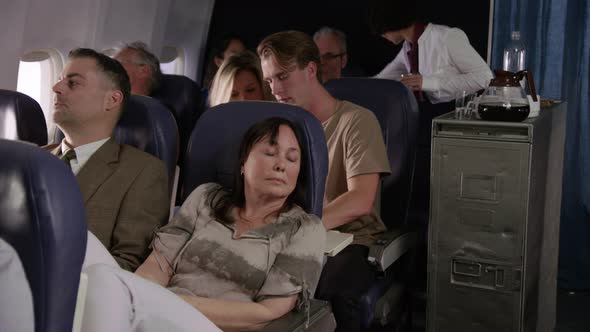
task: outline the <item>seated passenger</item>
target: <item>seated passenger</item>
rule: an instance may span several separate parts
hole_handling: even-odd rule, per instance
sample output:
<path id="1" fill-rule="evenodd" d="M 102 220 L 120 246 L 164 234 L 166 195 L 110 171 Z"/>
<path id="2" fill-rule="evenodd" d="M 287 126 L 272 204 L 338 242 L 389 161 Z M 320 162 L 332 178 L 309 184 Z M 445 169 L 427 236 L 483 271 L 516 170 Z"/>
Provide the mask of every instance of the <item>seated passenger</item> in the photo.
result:
<path id="1" fill-rule="evenodd" d="M 346 36 L 342 31 L 329 27 L 321 27 L 313 36 L 314 41 L 319 49 L 321 62 L 321 70 L 323 82 L 334 79 L 338 79 L 342 77 L 342 70 L 346 67 L 348 59 L 347 51 Z"/>
<path id="2" fill-rule="evenodd" d="M 60 80 L 54 85 L 55 99 L 53 119 L 65 136 L 60 144 L 49 145 L 44 148 L 65 161 L 75 174 L 85 201 L 88 228 L 108 250 L 122 268 L 132 271 L 149 255 L 148 248 L 153 231 L 166 222 L 169 213 L 168 180 L 166 169 L 162 161 L 131 146 L 118 144 L 111 136 L 129 95 L 129 80 L 121 64 L 105 55 L 90 49 L 78 49 L 71 51 Z"/>
<path id="3" fill-rule="evenodd" d="M 272 100 L 266 83 L 262 79 L 262 75 L 259 58 L 253 53 L 249 51 L 246 51 L 241 53 L 232 55 L 225 60 L 217 72 L 213 80 L 209 97 L 209 106 L 211 107 L 231 101 L 258 100 Z"/>
<path id="4" fill-rule="evenodd" d="M 216 74 L 218 69 L 222 64 L 225 59 L 234 54 L 240 53 L 246 50 L 245 42 L 239 36 L 232 34 L 228 34 L 215 42 L 210 52 L 210 59 L 206 69 L 202 87 L 208 89 L 212 86 L 213 79 Z"/>
<path id="5" fill-rule="evenodd" d="M 148 50 L 148 46 L 144 42 L 137 41 L 127 44 L 125 44 L 113 58 L 120 62 L 123 66 L 128 74 L 131 87 L 131 94 L 150 96 L 159 86 L 162 75 L 158 58 Z"/>
<path id="6" fill-rule="evenodd" d="M 211 322 L 223 330 L 242 329 L 258 329 L 296 307 L 306 306 L 319 279 L 325 243 L 325 230 L 318 218 L 299 207 L 303 202 L 306 165 L 301 163 L 305 154 L 301 136 L 294 124 L 282 118 L 270 118 L 254 125 L 243 136 L 235 169 L 233 190 L 226 191 L 219 185 L 211 183 L 201 185 L 192 192 L 169 225 L 164 226 L 155 235 L 152 253 L 134 274 L 102 264 L 97 264 L 88 268 L 89 281 L 83 331 L 133 331 L 148 326 L 157 331 L 206 331 L 217 330 Z"/>
<path id="7" fill-rule="evenodd" d="M 331 301 L 339 331 L 359 331 L 361 322 L 358 302 L 361 296 L 370 287 L 376 276 L 376 271 L 368 262 L 369 245 L 373 243 L 375 234 L 383 232 L 386 228 L 380 218 L 380 174 L 388 174 L 390 170 L 380 126 L 374 114 L 368 110 L 349 102 L 335 99 L 322 87 L 319 50 L 310 36 L 298 31 L 286 31 L 273 34 L 265 38 L 257 47 L 265 80 L 269 82 L 273 95 L 278 101 L 298 105 L 313 114 L 322 124 L 327 139 L 329 163 L 324 201 L 322 222 L 326 228 L 354 234 L 354 242 L 335 256 L 328 259 L 319 282 L 316 297 Z"/>

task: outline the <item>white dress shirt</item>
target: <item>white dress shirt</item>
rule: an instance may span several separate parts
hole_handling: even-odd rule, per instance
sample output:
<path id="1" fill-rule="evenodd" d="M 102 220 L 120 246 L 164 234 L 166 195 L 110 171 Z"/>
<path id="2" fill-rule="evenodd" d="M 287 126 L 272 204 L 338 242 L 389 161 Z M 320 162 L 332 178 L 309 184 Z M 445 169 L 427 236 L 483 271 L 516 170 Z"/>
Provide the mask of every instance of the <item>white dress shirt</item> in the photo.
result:
<path id="1" fill-rule="evenodd" d="M 423 78 L 422 90 L 433 104 L 454 100 L 457 94 L 462 91 L 471 93 L 487 87 L 493 76 L 489 67 L 470 44 L 466 34 L 460 29 L 429 23 L 418 40 L 419 71 Z M 406 53 L 411 49 L 409 43 L 405 41 L 401 50 L 398 54 L 375 78 L 400 80 L 400 75 L 410 73 L 410 62 Z"/>
<path id="2" fill-rule="evenodd" d="M 101 140 L 79 146 L 74 149 L 76 155 L 76 159 L 70 160 L 70 165 L 74 174 L 77 175 L 80 170 L 85 164 L 92 155 L 105 143 L 110 139 L 110 137 Z M 71 148 L 66 142 L 64 137 L 61 144 L 61 149 L 62 155 L 65 155 Z"/>

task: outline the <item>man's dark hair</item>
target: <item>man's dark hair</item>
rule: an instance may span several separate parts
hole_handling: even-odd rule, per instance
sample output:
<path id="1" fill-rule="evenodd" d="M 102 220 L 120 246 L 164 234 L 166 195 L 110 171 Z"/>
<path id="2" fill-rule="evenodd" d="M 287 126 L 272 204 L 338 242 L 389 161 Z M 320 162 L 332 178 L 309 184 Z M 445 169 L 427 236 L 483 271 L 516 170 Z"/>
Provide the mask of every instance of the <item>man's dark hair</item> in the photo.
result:
<path id="1" fill-rule="evenodd" d="M 68 55 L 68 59 L 77 58 L 91 58 L 95 60 L 97 69 L 106 76 L 116 89 L 121 91 L 123 95 L 121 114 L 123 112 L 130 96 L 130 83 L 129 78 L 123 66 L 118 61 L 111 58 L 104 54 L 98 52 L 92 49 L 84 48 L 78 48 L 70 51 Z"/>
<path id="2" fill-rule="evenodd" d="M 387 32 L 397 31 L 408 27 L 414 23 L 421 20 L 418 14 L 418 1 L 412 0 L 368 0 L 367 9 L 367 18 L 370 29 L 373 34 L 381 35 Z"/>
<path id="3" fill-rule="evenodd" d="M 234 184 L 232 189 L 225 195 L 221 189 L 210 192 L 207 198 L 211 204 L 213 217 L 224 223 L 233 223 L 231 216 L 231 211 L 233 207 L 245 208 L 245 193 L 244 178 L 241 172 L 242 167 L 246 161 L 254 145 L 268 138 L 271 145 L 276 145 L 276 139 L 278 135 L 280 127 L 284 125 L 289 127 L 294 133 L 300 149 L 300 169 L 295 188 L 287 198 L 284 205 L 279 213 L 285 212 L 291 209 L 295 204 L 305 209 L 305 195 L 307 188 L 307 151 L 306 151 L 302 133 L 298 126 L 292 122 L 286 119 L 278 117 L 272 117 L 257 123 L 250 127 L 244 135 L 239 148 L 238 158 L 234 167 Z"/>

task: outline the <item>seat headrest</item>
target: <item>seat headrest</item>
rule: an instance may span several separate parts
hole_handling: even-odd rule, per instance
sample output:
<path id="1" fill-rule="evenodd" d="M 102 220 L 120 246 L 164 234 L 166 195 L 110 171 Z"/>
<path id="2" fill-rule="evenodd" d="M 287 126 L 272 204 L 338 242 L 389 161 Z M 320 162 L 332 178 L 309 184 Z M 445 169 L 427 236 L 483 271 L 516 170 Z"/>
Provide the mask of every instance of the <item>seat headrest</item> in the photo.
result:
<path id="1" fill-rule="evenodd" d="M 151 96 L 159 100 L 172 111 L 177 122 L 180 136 L 181 148 L 186 148 L 186 143 L 195 124 L 203 111 L 203 106 L 199 84 L 187 77 L 179 75 L 163 75 L 158 90 L 154 91 Z"/>
<path id="2" fill-rule="evenodd" d="M 134 96 L 130 98 L 125 111 L 114 130 L 114 138 L 121 144 L 128 144 L 153 155 L 165 162 L 167 168 L 170 180 L 173 179 L 176 165 L 178 160 L 179 146 L 178 139 L 178 129 L 175 121 L 169 109 L 156 99 L 144 96 Z"/>
<path id="3" fill-rule="evenodd" d="M 165 104 L 174 107 L 173 111 L 177 114 L 183 111 L 189 106 L 200 106 L 200 86 L 194 81 L 186 76 L 178 75 L 171 75 L 165 74 L 160 81 L 160 85 L 158 89 L 152 93 L 152 97 L 162 101 Z"/>
<path id="4" fill-rule="evenodd" d="M 418 126 L 418 106 L 414 96 L 402 83 L 390 80 L 367 78 L 340 78 L 342 79 L 328 81 L 325 85 L 326 89 L 336 98 L 349 101 L 368 109 L 375 114 L 381 127 L 391 169 L 391 174 L 383 178 L 382 187 L 382 219 L 386 222 L 393 220 L 405 219 L 409 195 L 415 152 L 415 148 Z"/>
<path id="5" fill-rule="evenodd" d="M 33 296 L 35 315 L 36 331 L 71 331 L 80 274 L 86 250 L 87 228 L 83 198 L 73 173 L 63 162 L 47 152 L 31 144 L 0 139 L 0 155 L 11 157 L 0 159 L 0 236 L 14 247 L 22 262 Z"/>
<path id="6" fill-rule="evenodd" d="M 321 217 L 328 162 L 326 139 L 320 123 L 313 115 L 298 107 L 291 105 L 268 102 L 251 102 L 232 102 L 219 105 L 208 110 L 202 115 L 191 135 L 184 167 L 182 201 L 199 185 L 208 182 L 216 182 L 230 189 L 233 185 L 234 166 L 237 161 L 238 150 L 245 132 L 254 124 L 270 117 L 283 117 L 293 122 L 300 128 L 303 138 L 306 157 L 302 162 L 306 164 L 306 169 L 308 176 L 308 187 L 305 204 L 302 208 Z"/>
<path id="7" fill-rule="evenodd" d="M 27 141 L 42 146 L 47 144 L 48 138 L 45 118 L 42 110 L 39 104 L 32 98 L 22 93 L 14 91 L 0 89 L 0 138 Z"/>

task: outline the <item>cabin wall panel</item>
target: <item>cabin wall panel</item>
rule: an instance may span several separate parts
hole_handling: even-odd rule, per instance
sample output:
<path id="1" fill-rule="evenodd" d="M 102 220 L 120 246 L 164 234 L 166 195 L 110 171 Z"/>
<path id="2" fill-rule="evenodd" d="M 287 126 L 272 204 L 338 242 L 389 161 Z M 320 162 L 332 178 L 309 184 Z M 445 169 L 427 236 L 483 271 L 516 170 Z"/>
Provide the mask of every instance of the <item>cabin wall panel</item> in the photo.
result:
<path id="1" fill-rule="evenodd" d="M 19 60 L 21 56 L 22 43 L 27 10 L 30 0 L 19 1 L 15 0 L 5 5 L 3 1 L 0 23 L 0 45 L 3 45 L 0 49 L 0 74 L 0 89 L 16 90 L 17 84 Z"/>
<path id="2" fill-rule="evenodd" d="M 128 0 L 122 1 L 108 0 L 1 0 L 0 25 L 0 42 L 2 46 L 0 66 L 0 88 L 16 90 L 19 58 L 30 51 L 48 48 L 55 49 L 65 58 L 70 50 L 77 47 L 88 47 L 100 50 L 114 46 L 118 41 L 129 41 L 142 40 L 149 44 L 156 55 L 160 56 L 163 46 L 174 46 L 183 49 L 185 56 L 185 75 L 196 80 L 201 76 L 201 62 L 203 61 L 210 19 L 215 1 L 211 0 Z"/>
<path id="3" fill-rule="evenodd" d="M 23 54 L 32 50 L 44 48 L 54 48 L 60 51 L 64 57 L 72 48 L 81 47 L 92 47 L 93 41 L 91 38 L 96 25 L 96 18 L 100 13 L 95 12 L 101 7 L 94 0 L 54 0 L 50 1 L 40 0 L 30 0 L 24 33 L 23 48 Z"/>
<path id="4" fill-rule="evenodd" d="M 98 39 L 95 48 L 102 49 L 114 46 L 119 42 L 123 42 L 142 41 L 148 44 L 155 54 L 159 56 L 161 52 L 163 33 L 171 0 L 129 0 L 125 1 L 111 0 L 103 0 L 105 7 L 105 13 L 98 25 Z"/>
<path id="5" fill-rule="evenodd" d="M 163 46 L 174 46 L 182 48 L 185 53 L 185 76 L 189 77 L 194 80 L 199 81 L 201 76 L 202 61 L 204 61 L 206 41 L 209 30 L 209 25 L 215 1 L 213 0 L 172 0 L 165 31 L 164 37 Z"/>

